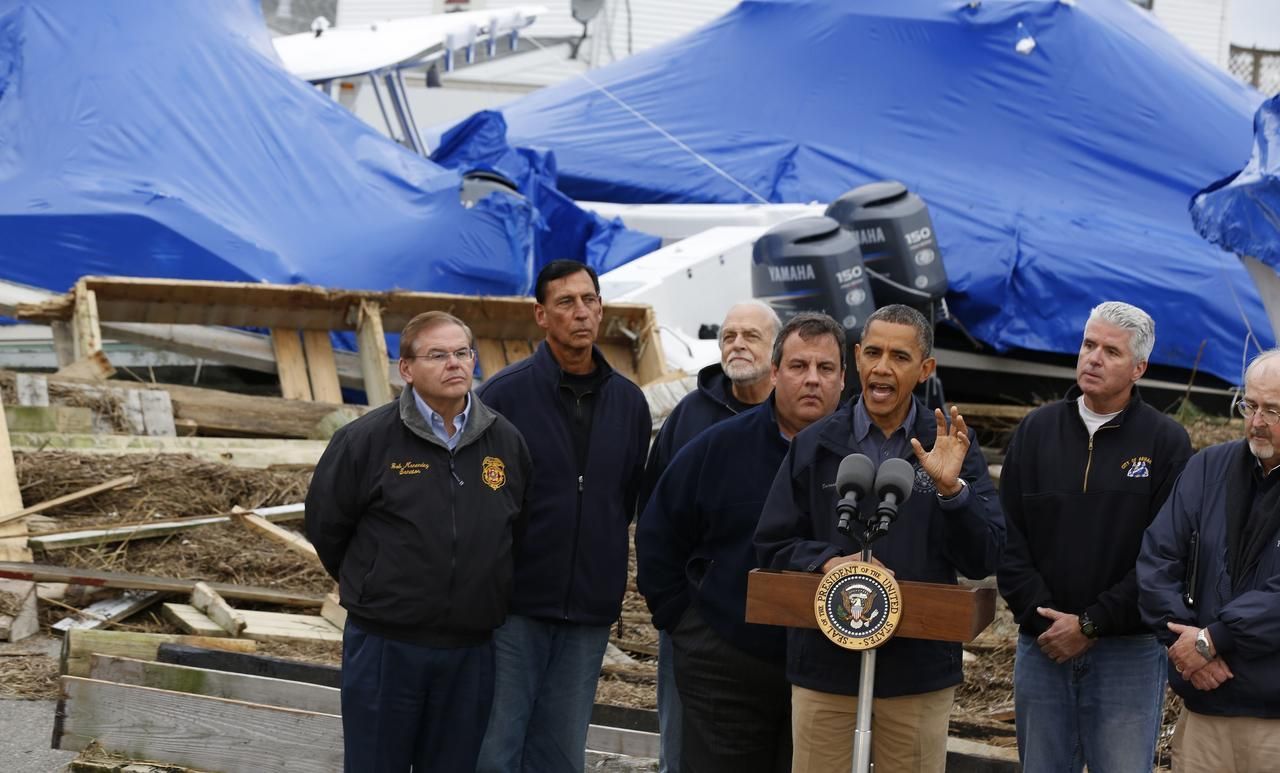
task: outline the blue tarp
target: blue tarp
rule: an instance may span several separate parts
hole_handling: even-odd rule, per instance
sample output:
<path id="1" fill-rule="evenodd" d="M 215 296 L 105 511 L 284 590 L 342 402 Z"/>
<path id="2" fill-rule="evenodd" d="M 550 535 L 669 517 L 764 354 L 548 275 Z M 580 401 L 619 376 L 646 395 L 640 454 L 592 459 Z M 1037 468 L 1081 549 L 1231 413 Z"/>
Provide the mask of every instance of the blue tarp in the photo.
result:
<path id="1" fill-rule="evenodd" d="M 1250 117 L 1262 97 L 1177 42 L 1150 14 L 1123 0 L 982 0 L 749 0 L 694 34 L 590 73 L 605 93 L 581 78 L 529 95 L 504 108 L 512 144 L 555 151 L 561 189 L 574 198 L 623 202 L 827 202 L 856 185 L 882 179 L 901 179 L 929 204 L 950 278 L 949 307 L 972 333 L 998 350 L 1027 349 L 1074 354 L 1089 307 L 1104 299 L 1128 300 L 1147 308 L 1158 321 L 1154 362 L 1191 368 L 1205 340 L 1201 369 L 1236 382 L 1248 323 L 1266 345 L 1271 335 L 1257 293 L 1238 261 L 1203 243 L 1187 217 L 1186 204 L 1193 192 L 1238 167 L 1250 144 Z"/>
<path id="2" fill-rule="evenodd" d="M 1194 197 L 1190 209 L 1192 218 L 1201 235 L 1210 242 L 1240 255 L 1254 257 L 1280 271 L 1280 96 L 1275 96 L 1262 105 L 1255 114 L 1253 151 L 1247 165 L 1241 171 L 1210 186 Z"/>
<path id="3" fill-rule="evenodd" d="M 460 173 L 418 157 L 382 136 L 320 92 L 286 72 L 275 55 L 257 0 L 96 0 L 92 2 L 0 0 L 0 278 L 63 292 L 84 274 L 317 284 L 350 289 L 407 289 L 465 293 L 516 294 L 529 291 L 541 258 L 532 242 L 546 215 L 511 197 L 491 196 L 469 210 L 459 203 Z M 579 257 L 604 268 L 629 259 L 655 243 L 603 224 L 557 244 L 557 256 Z M 534 185 L 549 186 L 536 169 L 527 175 Z M 577 218 L 594 222 L 595 216 L 578 211 Z"/>

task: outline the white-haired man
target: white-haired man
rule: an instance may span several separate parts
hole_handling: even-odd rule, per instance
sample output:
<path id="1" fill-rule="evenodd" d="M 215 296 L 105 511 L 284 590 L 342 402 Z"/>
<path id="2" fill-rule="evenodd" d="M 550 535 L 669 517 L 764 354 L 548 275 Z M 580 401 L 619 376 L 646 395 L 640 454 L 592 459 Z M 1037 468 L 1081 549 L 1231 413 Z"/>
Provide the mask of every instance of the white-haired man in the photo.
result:
<path id="1" fill-rule="evenodd" d="M 1020 627 L 1014 677 L 1016 728 L 1020 759 L 1027 771 L 1055 770 L 1128 771 L 1151 770 L 1162 712 L 1166 652 L 1139 617 L 1136 561 L 1143 534 L 1166 499 L 1191 452 L 1188 434 L 1179 424 L 1142 401 L 1136 383 L 1146 370 L 1154 342 L 1154 322 L 1146 312 L 1127 303 L 1107 302 L 1094 307 L 1086 323 L 1076 368 L 1077 384 L 1062 400 L 1036 409 L 1023 420 L 1008 447 L 999 488 L 1009 536 L 998 573 L 999 588 Z"/>

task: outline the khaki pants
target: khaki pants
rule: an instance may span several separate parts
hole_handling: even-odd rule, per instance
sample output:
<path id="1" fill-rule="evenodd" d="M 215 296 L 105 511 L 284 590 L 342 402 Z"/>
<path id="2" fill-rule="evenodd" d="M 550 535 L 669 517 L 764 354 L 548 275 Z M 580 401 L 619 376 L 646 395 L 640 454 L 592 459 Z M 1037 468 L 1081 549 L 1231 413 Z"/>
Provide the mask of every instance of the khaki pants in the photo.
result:
<path id="1" fill-rule="evenodd" d="M 927 693 L 893 698 L 874 699 L 872 722 L 872 757 L 877 773 L 944 773 L 946 764 L 946 745 L 950 712 L 954 701 L 955 687 Z M 792 686 L 793 773 L 844 773 L 852 768 L 853 739 L 856 726 L 857 697 L 825 693 Z"/>
<path id="2" fill-rule="evenodd" d="M 1280 770 L 1280 719 L 1214 716 L 1195 713 L 1184 709 L 1177 725 L 1173 739 L 1173 770 L 1179 773 L 1261 773 Z"/>

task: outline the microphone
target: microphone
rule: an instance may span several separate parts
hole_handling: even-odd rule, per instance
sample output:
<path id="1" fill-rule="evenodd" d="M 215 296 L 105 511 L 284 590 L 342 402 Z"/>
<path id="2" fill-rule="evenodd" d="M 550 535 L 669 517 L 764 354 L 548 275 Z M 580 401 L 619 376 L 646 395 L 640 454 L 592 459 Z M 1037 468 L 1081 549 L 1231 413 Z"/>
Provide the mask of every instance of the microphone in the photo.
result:
<path id="1" fill-rule="evenodd" d="M 872 540 L 884 536 L 897 516 L 898 508 L 911 494 L 915 476 L 915 472 L 911 464 L 901 458 L 891 458 L 883 462 L 876 474 L 875 493 L 880 501 L 876 511 L 877 522 L 872 533 Z"/>
<path id="2" fill-rule="evenodd" d="M 849 536 L 851 519 L 857 515 L 859 500 L 872 491 L 875 474 L 874 463 L 864 454 L 850 454 L 843 459 L 838 468 L 836 478 L 836 486 L 838 494 L 841 498 L 835 507 L 839 517 L 836 529 L 842 534 Z"/>

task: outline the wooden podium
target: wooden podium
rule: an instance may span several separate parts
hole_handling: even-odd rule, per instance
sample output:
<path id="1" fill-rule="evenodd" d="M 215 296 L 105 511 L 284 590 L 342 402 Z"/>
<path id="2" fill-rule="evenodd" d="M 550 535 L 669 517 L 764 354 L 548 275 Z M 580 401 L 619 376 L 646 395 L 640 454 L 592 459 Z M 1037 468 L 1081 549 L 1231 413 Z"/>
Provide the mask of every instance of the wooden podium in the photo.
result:
<path id="1" fill-rule="evenodd" d="M 979 635 L 994 619 L 996 589 L 958 585 L 898 581 L 902 597 L 902 617 L 895 635 L 901 637 L 947 641 L 967 642 Z M 800 628 L 817 628 L 813 598 L 824 575 L 813 573 L 756 569 L 751 572 L 748 579 L 746 622 Z"/>

